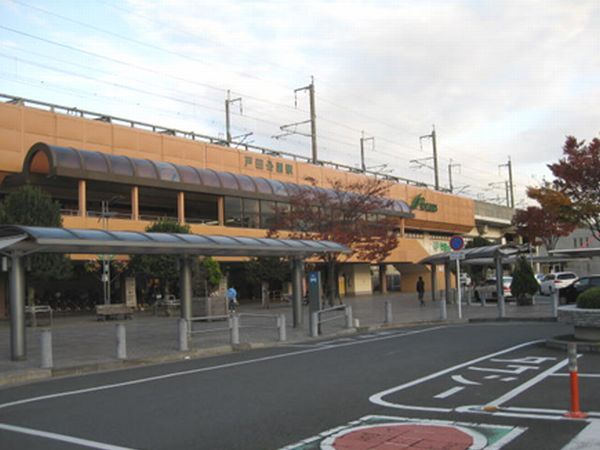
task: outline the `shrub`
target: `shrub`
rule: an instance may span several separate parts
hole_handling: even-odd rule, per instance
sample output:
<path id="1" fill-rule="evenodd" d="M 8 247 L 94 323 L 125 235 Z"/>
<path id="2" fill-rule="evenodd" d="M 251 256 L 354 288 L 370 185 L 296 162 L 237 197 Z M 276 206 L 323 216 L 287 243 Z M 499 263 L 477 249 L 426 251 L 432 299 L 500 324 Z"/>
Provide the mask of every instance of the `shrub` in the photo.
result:
<path id="1" fill-rule="evenodd" d="M 530 296 L 536 293 L 539 287 L 538 283 L 535 279 L 532 269 L 525 257 L 519 257 L 517 261 L 512 275 L 511 292 L 513 296 L 517 298 L 517 300 L 520 305 L 531 304 Z M 526 301 L 527 298 L 530 301 Z"/>
<path id="2" fill-rule="evenodd" d="M 596 287 L 587 290 L 581 293 L 577 298 L 577 308 L 594 309 L 600 309 L 600 287 Z"/>

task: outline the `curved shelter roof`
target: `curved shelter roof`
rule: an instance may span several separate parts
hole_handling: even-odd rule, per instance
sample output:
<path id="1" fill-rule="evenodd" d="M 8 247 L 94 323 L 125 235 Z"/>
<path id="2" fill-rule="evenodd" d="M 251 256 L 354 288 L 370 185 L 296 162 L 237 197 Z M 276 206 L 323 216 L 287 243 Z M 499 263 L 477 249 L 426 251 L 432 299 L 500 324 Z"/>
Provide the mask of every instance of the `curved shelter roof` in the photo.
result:
<path id="1" fill-rule="evenodd" d="M 168 162 L 136 158 L 93 151 L 36 143 L 30 149 L 24 161 L 23 173 L 27 175 L 36 174 L 100 180 L 208 193 L 251 197 L 283 201 L 299 190 L 328 193 L 334 198 L 335 194 L 333 190 L 264 178 L 181 165 Z M 402 217 L 413 217 L 409 205 L 402 200 L 393 200 L 392 208 L 385 213 Z"/>
<path id="2" fill-rule="evenodd" d="M 314 254 L 331 253 L 352 253 L 348 247 L 331 241 L 322 241 L 240 237 L 210 235 L 99 230 L 3 225 L 0 229 L 0 250 L 19 251 L 28 252 L 102 254 L 161 254 L 227 256 L 299 256 L 306 257 Z"/>
<path id="3" fill-rule="evenodd" d="M 497 257 L 505 258 L 511 256 L 516 255 L 524 251 L 521 247 L 513 245 L 506 245 L 498 244 L 496 245 L 472 248 L 461 250 L 464 255 L 464 262 L 468 264 L 470 262 L 474 264 L 488 264 L 493 263 L 493 259 Z M 450 262 L 450 255 L 457 252 L 450 251 L 442 253 L 431 255 L 419 261 L 419 264 L 441 265 Z"/>

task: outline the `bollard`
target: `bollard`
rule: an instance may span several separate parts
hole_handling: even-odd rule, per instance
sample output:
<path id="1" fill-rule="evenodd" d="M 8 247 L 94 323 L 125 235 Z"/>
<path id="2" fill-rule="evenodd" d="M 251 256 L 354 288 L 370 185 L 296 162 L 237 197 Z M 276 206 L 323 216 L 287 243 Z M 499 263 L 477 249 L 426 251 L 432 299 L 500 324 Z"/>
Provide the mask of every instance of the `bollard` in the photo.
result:
<path id="1" fill-rule="evenodd" d="M 570 380 L 571 402 L 570 411 L 564 415 L 567 417 L 574 418 L 584 418 L 588 415 L 580 410 L 578 378 L 577 357 L 577 350 L 576 343 L 568 343 L 568 352 L 569 366 Z"/>
<path id="2" fill-rule="evenodd" d="M 41 344 L 41 368 L 48 369 L 53 369 L 52 339 L 51 329 L 43 329 L 40 334 Z"/>
<path id="3" fill-rule="evenodd" d="M 239 330 L 239 317 L 238 315 L 234 313 L 231 317 L 231 345 L 239 345 L 240 343 Z"/>
<path id="4" fill-rule="evenodd" d="M 278 319 L 279 333 L 279 341 L 283 342 L 287 340 L 286 331 L 286 316 L 283 314 L 281 314 Z"/>
<path id="5" fill-rule="evenodd" d="M 439 316 L 440 320 L 447 320 L 447 307 L 445 299 L 441 299 L 440 303 L 440 307 Z"/>
<path id="6" fill-rule="evenodd" d="M 392 305 L 391 301 L 387 300 L 385 302 L 385 316 L 384 323 L 386 324 L 390 324 L 393 322 L 392 311 Z"/>
<path id="7" fill-rule="evenodd" d="M 346 328 L 353 328 L 354 326 L 354 322 L 353 318 L 352 307 L 348 305 L 345 307 L 346 323 Z"/>
<path id="8" fill-rule="evenodd" d="M 185 352 L 189 350 L 189 341 L 188 322 L 186 319 L 180 318 L 178 321 L 178 335 L 179 351 Z"/>
<path id="9" fill-rule="evenodd" d="M 319 333 L 319 329 L 318 325 L 319 319 L 319 313 L 317 312 L 313 312 L 310 317 L 310 333 L 311 337 L 318 337 Z"/>
<path id="10" fill-rule="evenodd" d="M 553 317 L 557 317 L 558 315 L 559 295 L 559 290 L 557 289 L 553 289 L 551 294 L 552 304 L 552 313 Z"/>
<path id="11" fill-rule="evenodd" d="M 122 360 L 127 359 L 126 342 L 126 329 L 124 324 L 118 323 L 116 326 L 116 330 L 117 358 Z"/>

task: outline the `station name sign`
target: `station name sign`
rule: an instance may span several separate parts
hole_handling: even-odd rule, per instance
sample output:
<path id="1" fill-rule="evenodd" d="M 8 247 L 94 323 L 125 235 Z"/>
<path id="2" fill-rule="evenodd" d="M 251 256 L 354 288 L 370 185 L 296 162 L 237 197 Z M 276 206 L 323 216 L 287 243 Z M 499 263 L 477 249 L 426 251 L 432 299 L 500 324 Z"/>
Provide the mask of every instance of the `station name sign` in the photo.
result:
<path id="1" fill-rule="evenodd" d="M 438 204 L 428 203 L 422 194 L 419 194 L 415 197 L 414 197 L 410 205 L 411 210 L 418 210 L 428 212 L 438 212 Z"/>
<path id="2" fill-rule="evenodd" d="M 244 156 L 244 167 L 252 167 L 258 170 L 264 170 L 270 172 L 274 172 L 289 175 L 293 175 L 293 166 L 290 164 L 279 162 L 274 162 L 269 159 L 259 158 L 254 158 L 250 156 Z"/>

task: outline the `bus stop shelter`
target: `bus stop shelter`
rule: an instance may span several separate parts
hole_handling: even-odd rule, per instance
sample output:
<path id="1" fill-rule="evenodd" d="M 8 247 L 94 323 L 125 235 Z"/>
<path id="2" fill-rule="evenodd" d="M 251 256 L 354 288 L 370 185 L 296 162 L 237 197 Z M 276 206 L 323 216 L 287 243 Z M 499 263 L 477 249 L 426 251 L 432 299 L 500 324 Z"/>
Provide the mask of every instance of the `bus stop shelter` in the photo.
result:
<path id="1" fill-rule="evenodd" d="M 11 342 L 11 359 L 16 360 L 26 359 L 25 325 L 25 290 L 26 282 L 25 257 L 38 253 L 91 254 L 116 254 L 177 255 L 180 259 L 180 284 L 181 318 L 191 320 L 192 285 L 191 256 L 269 256 L 290 257 L 293 262 L 292 268 L 293 318 L 295 328 L 302 323 L 302 274 L 304 259 L 314 255 L 329 253 L 352 253 L 348 247 L 330 241 L 277 239 L 190 234 L 96 230 L 4 225 L 0 227 L 0 253 L 10 258 L 9 290 Z"/>
<path id="2" fill-rule="evenodd" d="M 451 283 L 451 264 L 456 264 L 454 258 L 457 253 L 461 253 L 460 265 L 494 265 L 496 273 L 496 288 L 498 303 L 498 314 L 500 318 L 505 317 L 505 303 L 503 285 L 503 265 L 510 258 L 527 251 L 527 247 L 507 244 L 497 244 L 495 245 L 465 249 L 458 252 L 450 251 L 429 256 L 420 261 L 419 264 L 430 265 L 432 277 L 432 297 L 435 301 L 435 293 L 437 290 L 437 266 L 444 265 L 445 281 L 445 299 L 448 303 Z M 460 281 L 457 275 L 456 286 L 460 288 Z"/>

